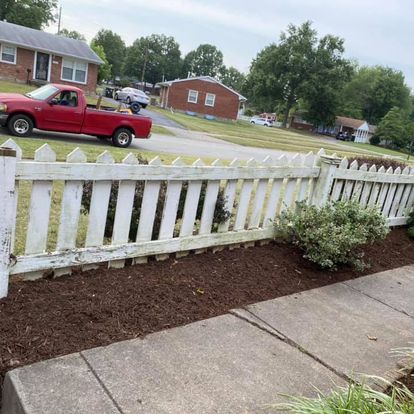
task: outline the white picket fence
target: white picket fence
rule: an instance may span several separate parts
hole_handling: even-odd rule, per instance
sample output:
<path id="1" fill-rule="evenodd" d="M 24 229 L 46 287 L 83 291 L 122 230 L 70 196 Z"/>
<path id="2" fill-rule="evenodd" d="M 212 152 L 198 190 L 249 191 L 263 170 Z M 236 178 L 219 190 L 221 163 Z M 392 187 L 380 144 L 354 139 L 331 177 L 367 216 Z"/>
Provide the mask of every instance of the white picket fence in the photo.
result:
<path id="1" fill-rule="evenodd" d="M 307 201 L 321 206 L 329 200 L 358 199 L 362 205 L 378 205 L 390 225 L 403 225 L 414 201 L 414 174 L 409 168 L 384 171 L 384 167 L 367 169 L 366 165 L 351 164 L 334 156 L 326 156 L 323 150 L 316 154 L 297 154 L 291 158 L 283 156 L 274 161 L 269 157 L 259 164 L 253 160 L 242 166 L 236 159 L 227 167 L 216 161 L 211 165 L 204 165 L 200 160 L 186 166 L 180 158 L 170 165 L 163 165 L 157 157 L 147 165 L 140 164 L 132 154 L 127 155 L 122 163 L 115 163 L 111 155 L 106 151 L 98 157 L 95 163 L 88 163 L 83 152 L 78 148 L 68 155 L 66 162 L 56 162 L 56 155 L 47 144 L 38 149 L 33 160 L 21 160 L 22 152 L 14 141 L 8 140 L 0 150 L 0 297 L 6 296 L 10 275 L 18 274 L 31 279 L 53 271 L 55 275 L 69 274 L 72 267 L 93 268 L 99 263 L 107 262 L 110 267 L 123 267 L 126 259 L 133 259 L 136 264 L 151 256 L 161 259 L 172 253 L 183 255 L 190 251 L 199 251 L 211 247 L 219 248 L 229 245 L 249 244 L 259 240 L 270 240 L 273 236 L 273 225 L 276 215 L 285 210 L 294 208 L 297 201 Z M 25 252 L 15 257 L 14 250 L 19 191 L 27 180 L 31 183 L 27 229 L 25 233 Z M 51 251 L 47 251 L 54 183 L 64 182 L 56 244 Z M 86 180 L 93 183 L 86 235 L 83 245 L 77 245 L 83 187 Z M 129 240 L 135 189 L 138 181 L 145 182 L 136 240 Z M 113 182 L 119 183 L 113 230 L 110 240 L 105 239 L 105 227 L 111 190 Z M 231 217 L 213 231 L 214 212 L 220 188 L 224 189 L 227 210 L 231 212 Z M 153 240 L 153 230 L 162 182 L 168 183 L 157 240 Z M 176 219 L 183 183 L 188 183 L 182 218 Z M 207 183 L 201 219 L 196 218 L 203 182 Z"/>

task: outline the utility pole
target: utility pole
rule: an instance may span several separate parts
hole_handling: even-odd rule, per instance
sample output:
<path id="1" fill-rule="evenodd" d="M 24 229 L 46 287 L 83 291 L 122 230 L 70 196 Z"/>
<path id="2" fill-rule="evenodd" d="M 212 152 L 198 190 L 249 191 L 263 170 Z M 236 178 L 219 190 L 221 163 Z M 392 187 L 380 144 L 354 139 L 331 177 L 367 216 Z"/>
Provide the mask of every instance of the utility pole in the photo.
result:
<path id="1" fill-rule="evenodd" d="M 59 6 L 58 21 L 58 33 L 57 33 L 59 36 L 61 29 L 61 23 L 62 9 L 62 5 Z"/>

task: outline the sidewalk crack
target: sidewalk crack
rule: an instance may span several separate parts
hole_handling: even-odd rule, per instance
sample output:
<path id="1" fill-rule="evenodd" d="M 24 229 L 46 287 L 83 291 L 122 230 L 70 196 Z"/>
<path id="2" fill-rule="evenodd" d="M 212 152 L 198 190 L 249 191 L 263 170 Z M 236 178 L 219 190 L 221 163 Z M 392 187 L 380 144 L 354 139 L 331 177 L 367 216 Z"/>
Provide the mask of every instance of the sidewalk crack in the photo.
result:
<path id="1" fill-rule="evenodd" d="M 395 311 L 403 314 L 409 317 L 414 319 L 414 316 L 413 316 L 405 311 L 400 309 L 398 309 L 391 305 L 377 298 L 372 296 L 365 292 L 358 289 L 351 285 L 346 282 L 340 282 L 344 285 L 365 296 L 382 304 Z"/>
<path id="2" fill-rule="evenodd" d="M 109 390 L 103 382 L 99 377 L 94 369 L 82 352 L 79 353 L 81 357 L 84 361 L 102 388 L 112 402 L 119 413 L 120 414 L 125 414 L 110 392 Z"/>
<path id="3" fill-rule="evenodd" d="M 293 340 L 264 320 L 255 314 L 245 307 L 240 308 L 259 321 L 261 323 L 256 323 L 250 319 L 234 311 L 230 311 L 231 314 L 248 323 L 257 328 L 262 330 L 290 346 L 295 348 L 302 353 L 308 356 L 318 363 L 322 365 L 336 375 L 348 382 L 353 381 L 352 378 L 336 369 L 328 364 Z"/>

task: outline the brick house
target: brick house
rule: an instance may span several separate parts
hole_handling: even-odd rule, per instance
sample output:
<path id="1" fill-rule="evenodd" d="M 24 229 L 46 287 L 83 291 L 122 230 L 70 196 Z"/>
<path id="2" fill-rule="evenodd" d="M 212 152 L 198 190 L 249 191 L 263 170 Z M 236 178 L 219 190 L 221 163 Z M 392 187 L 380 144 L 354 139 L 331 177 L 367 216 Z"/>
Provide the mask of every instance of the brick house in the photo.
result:
<path id="1" fill-rule="evenodd" d="M 162 108 L 171 108 L 185 112 L 226 119 L 237 119 L 239 112 L 244 105 L 247 99 L 243 96 L 232 89 L 226 86 L 214 78 L 209 76 L 199 76 L 190 78 L 182 79 L 160 83 L 160 103 Z"/>
<path id="2" fill-rule="evenodd" d="M 102 61 L 85 42 L 68 38 L 21 26 L 2 21 L 0 21 L 0 79 L 6 79 L 22 83 L 31 82 L 41 84 L 49 82 L 72 85 L 82 88 L 86 92 L 95 92 L 97 82 L 98 68 Z"/>

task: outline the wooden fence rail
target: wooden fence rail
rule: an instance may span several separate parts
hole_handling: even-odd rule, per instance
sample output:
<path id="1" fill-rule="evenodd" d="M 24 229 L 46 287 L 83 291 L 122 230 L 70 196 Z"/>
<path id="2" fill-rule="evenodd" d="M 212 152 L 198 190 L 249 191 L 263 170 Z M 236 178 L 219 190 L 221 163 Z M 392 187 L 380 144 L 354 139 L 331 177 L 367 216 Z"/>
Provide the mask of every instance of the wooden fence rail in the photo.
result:
<path id="1" fill-rule="evenodd" d="M 74 266 L 90 269 L 96 267 L 98 263 L 107 262 L 110 267 L 123 267 L 127 258 L 139 264 L 151 256 L 161 259 L 172 253 L 179 255 L 208 248 L 242 244 L 273 238 L 273 221 L 280 212 L 293 208 L 297 201 L 306 200 L 320 206 L 331 200 L 355 199 L 365 206 L 377 204 L 392 226 L 404 224 L 414 202 L 414 174 L 409 168 L 384 171 L 382 167 L 368 167 L 325 155 L 323 149 L 317 154 L 297 154 L 290 158 L 283 156 L 275 160 L 268 157 L 260 163 L 252 160 L 243 165 L 237 160 L 224 167 L 219 160 L 207 166 L 200 159 L 188 166 L 179 158 L 170 165 L 163 165 L 157 157 L 147 165 L 140 163 L 131 153 L 120 163 L 116 163 L 106 150 L 94 163 L 88 163 L 85 154 L 78 148 L 68 155 L 66 162 L 56 162 L 56 155 L 46 143 L 38 149 L 33 160 L 22 160 L 22 152 L 14 141 L 7 140 L 0 152 L 0 297 L 6 296 L 9 276 L 17 273 L 31 279 L 53 271 L 55 275 L 69 274 Z M 229 215 L 219 222 L 214 218 L 220 196 Z M 92 186 L 88 211 L 81 207 L 86 185 Z M 108 228 L 108 214 L 112 215 Z"/>

